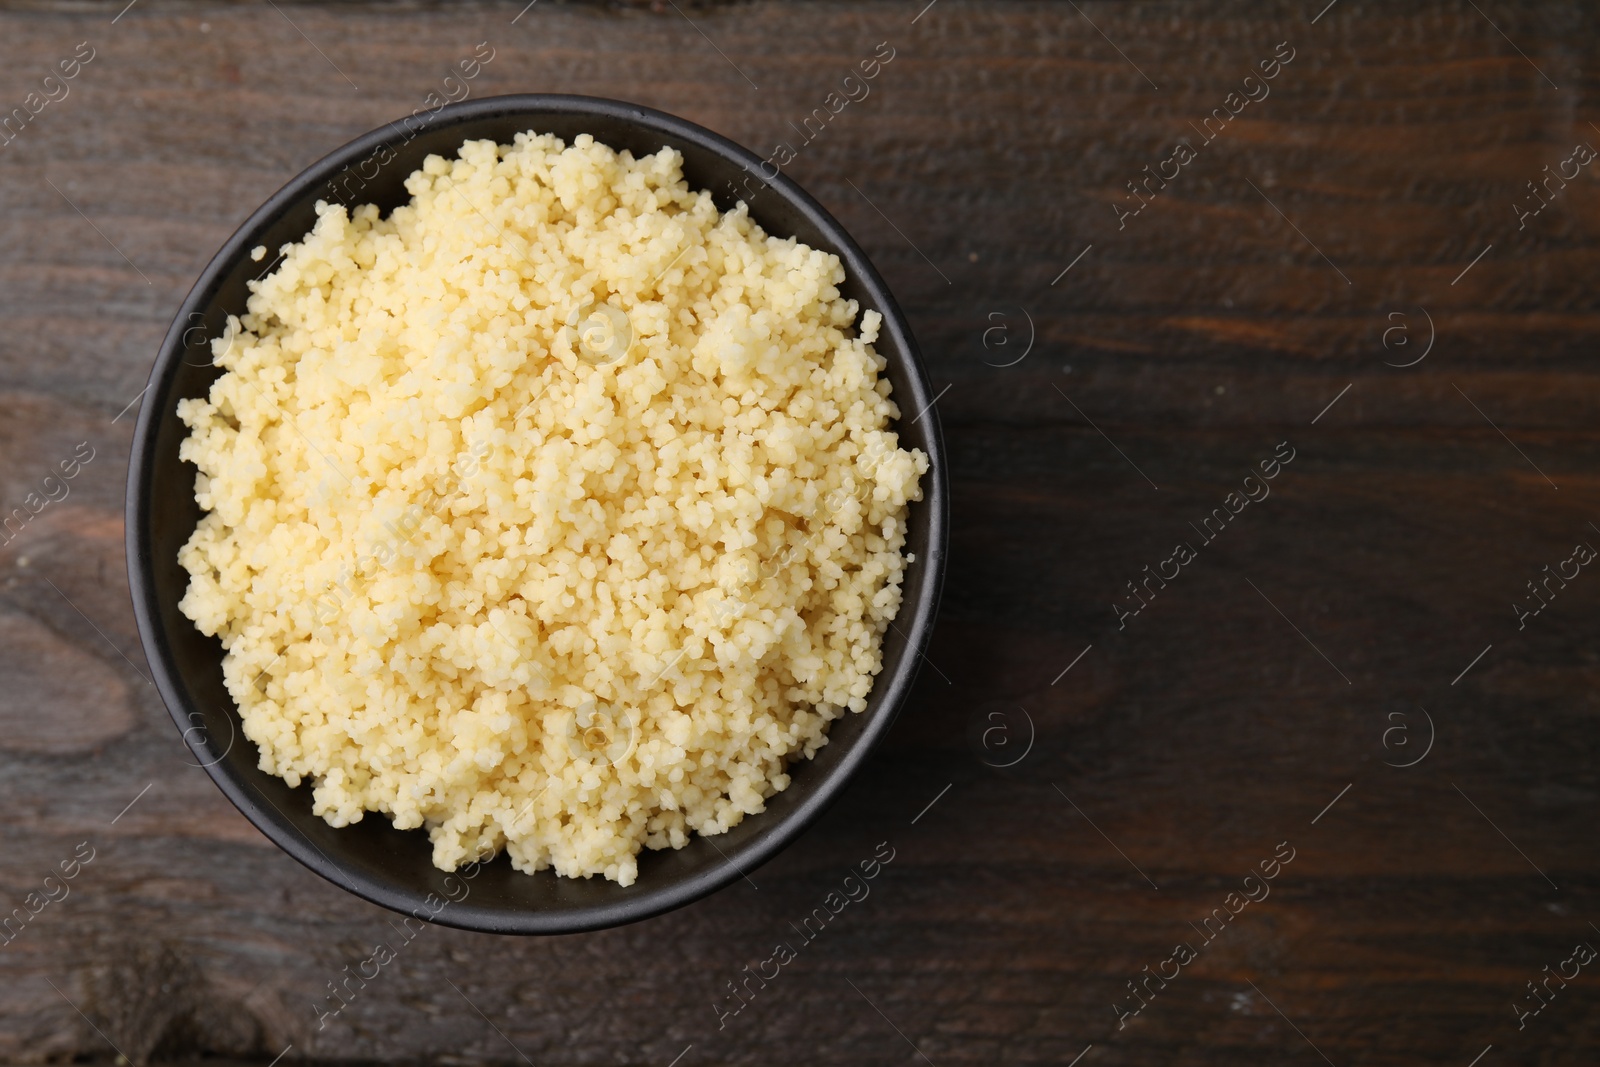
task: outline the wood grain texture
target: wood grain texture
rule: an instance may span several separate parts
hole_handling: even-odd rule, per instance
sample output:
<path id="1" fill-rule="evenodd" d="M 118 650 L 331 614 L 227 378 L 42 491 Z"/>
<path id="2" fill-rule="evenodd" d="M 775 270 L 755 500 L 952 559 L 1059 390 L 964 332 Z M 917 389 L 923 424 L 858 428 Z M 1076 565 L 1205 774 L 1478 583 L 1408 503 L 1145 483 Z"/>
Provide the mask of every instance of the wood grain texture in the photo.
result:
<path id="1" fill-rule="evenodd" d="M 0 551 L 0 898 L 19 905 L 82 846 L 94 859 L 0 951 L 0 1057 L 25 1062 L 113 1059 L 280 1061 L 604 1064 L 1070 1064 L 1471 1064 L 1593 1064 L 1600 1049 L 1600 975 L 1587 968 L 1520 1028 L 1513 1006 L 1581 940 L 1600 945 L 1600 656 L 1593 629 L 1600 579 L 1586 570 L 1520 631 L 1511 604 L 1580 540 L 1600 544 L 1599 188 L 1592 165 L 1521 229 L 1513 206 L 1580 141 L 1600 145 L 1594 94 L 1600 14 L 1584 3 L 1222 3 L 807 3 L 617 10 L 538 3 L 437 8 L 142 2 L 135 7 L 32 4 L 0 11 L 0 114 L 85 40 L 97 57 L 0 157 L 0 505 L 16 509 L 83 442 L 96 454 Z M 397 937 L 387 914 L 322 882 L 269 845 L 195 768 L 145 675 L 124 580 L 121 500 L 133 404 L 180 297 L 234 226 L 295 172 L 357 134 L 411 111 L 479 41 L 497 49 L 473 92 L 562 91 L 628 98 L 686 116 L 767 153 L 883 40 L 897 57 L 787 168 L 860 238 L 897 292 L 926 351 L 951 452 L 954 532 L 947 597 L 928 666 L 890 742 L 828 818 L 752 879 L 661 919 L 598 934 L 524 941 L 429 928 L 323 1029 L 315 1007 L 341 971 Z M 884 840 L 896 858 L 778 977 L 719 1027 L 718 1000 Z M 1210 544 L 1191 530 L 1285 440 L 1296 457 Z M 1194 928 L 1286 840 L 1296 856 L 1212 943 Z M 1193 129 L 1284 41 L 1295 57 L 1209 144 Z M 1186 539 L 1198 555 L 1120 630 L 1112 604 Z M 1198 154 L 1122 228 L 1114 206 L 1186 136 Z M 1126 983 L 1160 967 L 1182 941 L 1199 955 L 1136 1016 Z"/>

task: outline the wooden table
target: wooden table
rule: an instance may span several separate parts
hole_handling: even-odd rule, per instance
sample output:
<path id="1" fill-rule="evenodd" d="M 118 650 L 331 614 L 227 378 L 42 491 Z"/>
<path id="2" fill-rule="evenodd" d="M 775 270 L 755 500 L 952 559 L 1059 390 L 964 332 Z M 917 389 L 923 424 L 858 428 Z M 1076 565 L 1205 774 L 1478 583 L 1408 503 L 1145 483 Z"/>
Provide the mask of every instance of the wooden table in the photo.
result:
<path id="1" fill-rule="evenodd" d="M 0 549 L 0 888 L 17 905 L 75 852 L 94 858 L 0 953 L 0 1060 L 187 1059 L 657 1065 L 760 1064 L 1593 1064 L 1600 1046 L 1600 975 L 1573 947 L 1600 944 L 1600 657 L 1592 625 L 1600 583 L 1572 550 L 1599 541 L 1600 185 L 1573 147 L 1600 144 L 1594 95 L 1600 19 L 1591 5 L 1484 1 L 1182 4 L 895 2 L 593 8 L 520 2 L 453 7 L 60 3 L 0 12 L 0 108 L 9 111 L 85 41 L 94 57 L 0 154 L 0 504 L 67 487 Z M 752 879 L 667 917 L 599 934 L 520 941 L 432 928 L 324 1029 L 314 1007 L 332 979 L 392 934 L 387 914 L 319 880 L 267 843 L 195 768 L 146 676 L 125 588 L 121 510 L 131 414 L 173 309 L 230 230 L 288 177 L 347 139 L 418 107 L 482 41 L 495 50 L 472 95 L 541 90 L 620 96 L 672 111 L 768 152 L 884 41 L 895 57 L 787 168 L 859 236 L 899 295 L 924 345 L 951 453 L 954 535 L 946 599 L 929 663 L 892 739 L 831 815 Z M 720 1029 L 718 1000 L 882 841 L 896 856 L 871 889 Z M 93 454 L 67 483 L 43 483 L 80 445 Z M 1270 483 L 1245 477 L 1290 450 Z M 1566 170 L 1536 202 L 1527 183 Z"/>

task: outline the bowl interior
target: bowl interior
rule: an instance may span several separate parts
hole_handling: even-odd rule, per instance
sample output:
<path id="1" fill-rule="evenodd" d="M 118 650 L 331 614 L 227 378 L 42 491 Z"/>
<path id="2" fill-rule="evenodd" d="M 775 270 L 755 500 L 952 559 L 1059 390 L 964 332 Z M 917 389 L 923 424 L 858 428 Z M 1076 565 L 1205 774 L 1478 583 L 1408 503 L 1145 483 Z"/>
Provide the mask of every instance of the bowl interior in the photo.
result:
<path id="1" fill-rule="evenodd" d="M 911 421 L 932 399 L 910 333 L 877 272 L 833 219 L 785 177 L 763 178 L 758 157 L 692 124 L 636 106 L 583 97 L 497 97 L 454 106 L 377 130 L 323 159 L 270 199 L 225 245 L 192 290 L 163 344 L 140 415 L 131 459 L 128 511 L 130 581 L 141 634 L 159 686 L 194 755 L 242 812 L 284 849 L 322 875 L 376 903 L 452 925 L 501 932 L 561 932 L 615 925 L 675 907 L 737 879 L 787 843 L 830 802 L 888 727 L 909 689 L 932 623 L 942 574 L 945 527 L 944 463 L 935 410 Z M 847 714 L 830 727 L 830 741 L 813 760 L 793 763 L 791 786 L 714 843 L 695 836 L 684 849 L 642 852 L 637 883 L 626 889 L 606 880 L 523 875 L 501 858 L 454 879 L 432 867 L 426 831 L 397 831 L 377 813 L 352 827 L 335 829 L 311 814 L 310 785 L 295 788 L 257 769 L 257 747 L 242 736 L 234 704 L 223 683 L 221 642 L 201 635 L 176 607 L 189 582 L 176 557 L 201 516 L 193 495 L 196 469 L 177 457 L 187 430 L 174 413 L 178 400 L 203 395 L 220 372 L 211 363 L 209 340 L 222 334 L 227 316 L 245 311 L 248 281 L 273 270 L 279 246 L 302 238 L 314 225 L 316 200 L 377 204 L 385 213 L 408 200 L 402 184 L 430 153 L 452 156 L 466 139 L 506 141 L 527 130 L 553 133 L 568 141 L 582 133 L 640 156 L 670 145 L 682 153 L 690 187 L 710 189 L 724 211 L 745 198 L 754 219 L 767 230 L 840 255 L 846 266 L 845 294 L 886 318 L 876 349 L 888 359 L 902 442 L 922 449 L 932 459 L 922 501 L 912 505 L 907 550 L 917 555 L 907 574 L 902 612 L 884 639 L 884 665 L 864 714 Z M 260 263 L 248 254 L 258 244 L 270 250 Z"/>

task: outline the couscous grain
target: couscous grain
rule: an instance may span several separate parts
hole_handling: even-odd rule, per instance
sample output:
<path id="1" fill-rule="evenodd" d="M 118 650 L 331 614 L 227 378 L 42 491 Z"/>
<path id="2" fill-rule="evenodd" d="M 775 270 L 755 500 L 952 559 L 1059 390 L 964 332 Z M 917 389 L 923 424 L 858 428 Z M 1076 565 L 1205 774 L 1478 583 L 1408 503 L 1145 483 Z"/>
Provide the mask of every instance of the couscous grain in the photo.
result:
<path id="1" fill-rule="evenodd" d="M 313 787 L 314 811 L 336 826 L 379 811 L 401 828 L 427 827 L 440 869 L 503 849 L 518 869 L 634 882 L 640 848 L 682 847 L 690 832 L 720 834 L 788 785 L 787 761 L 817 752 L 832 718 L 863 710 L 880 665 L 880 639 L 900 606 L 907 502 L 918 499 L 927 456 L 898 446 L 884 360 L 872 350 L 882 319 L 839 295 L 845 272 L 837 256 L 763 233 L 740 205 L 725 213 L 684 181 L 677 152 L 634 158 L 581 135 L 570 144 L 530 132 L 508 146 L 468 141 L 454 161 L 433 155 L 406 182 L 412 201 L 390 213 L 319 203 L 316 227 L 252 288 L 247 311 L 213 347 L 222 373 L 206 397 L 179 403 L 203 517 L 179 558 L 192 577 L 181 610 L 225 646 L 224 675 L 264 771 Z"/>

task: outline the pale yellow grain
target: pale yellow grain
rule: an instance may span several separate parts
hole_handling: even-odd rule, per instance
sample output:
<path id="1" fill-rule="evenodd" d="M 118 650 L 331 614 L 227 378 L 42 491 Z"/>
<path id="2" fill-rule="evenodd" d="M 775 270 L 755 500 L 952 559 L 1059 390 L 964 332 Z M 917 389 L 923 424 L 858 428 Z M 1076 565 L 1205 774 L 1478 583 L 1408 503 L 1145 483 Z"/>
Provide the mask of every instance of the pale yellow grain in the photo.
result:
<path id="1" fill-rule="evenodd" d="M 844 271 L 838 257 L 763 233 L 740 207 L 725 213 L 685 183 L 675 151 L 636 159 L 591 140 L 520 134 L 511 146 L 469 141 L 454 160 L 432 155 L 406 182 L 412 200 L 383 219 L 376 208 L 319 205 L 316 226 L 260 281 L 215 358 L 224 371 L 206 398 L 179 402 L 203 518 L 179 557 L 192 578 L 180 607 L 199 629 L 223 640 L 225 678 L 265 771 L 312 787 L 314 811 L 335 826 L 378 812 L 402 828 L 427 828 L 441 869 L 502 849 L 518 869 L 633 882 L 641 848 L 682 848 L 690 833 L 721 834 L 789 784 L 788 761 L 815 755 L 833 718 L 864 709 L 881 664 L 881 638 L 900 607 L 907 503 L 920 499 L 926 455 L 899 447 L 884 360 L 874 350 L 882 317 L 840 297 Z M 625 312 L 634 334 L 625 358 L 600 366 L 579 358 L 566 322 L 574 307 L 601 301 Z M 613 732 L 584 735 L 576 721 L 599 709 Z"/>

